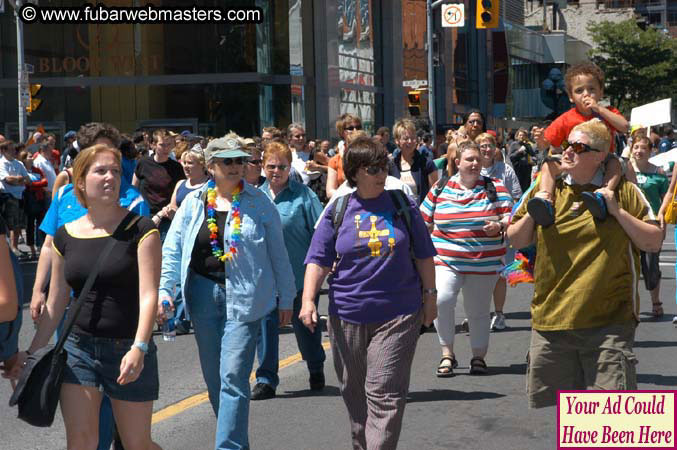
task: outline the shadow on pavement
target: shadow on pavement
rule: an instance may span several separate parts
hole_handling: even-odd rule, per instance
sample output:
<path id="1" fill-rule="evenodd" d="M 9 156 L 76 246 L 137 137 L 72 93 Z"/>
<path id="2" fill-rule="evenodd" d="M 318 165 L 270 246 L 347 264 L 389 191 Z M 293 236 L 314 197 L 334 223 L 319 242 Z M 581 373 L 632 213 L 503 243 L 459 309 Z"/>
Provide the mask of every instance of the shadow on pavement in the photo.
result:
<path id="1" fill-rule="evenodd" d="M 490 366 L 488 375 L 522 375 L 526 374 L 527 366 L 526 364 L 512 364 L 509 366 Z"/>
<path id="2" fill-rule="evenodd" d="M 676 384 L 677 386 L 677 376 L 668 376 L 657 374 L 638 374 L 637 379 L 638 383 L 644 383 L 657 385 L 664 386 L 669 386 L 672 390 Z"/>
<path id="3" fill-rule="evenodd" d="M 453 401 L 476 400 L 492 399 L 505 397 L 505 395 L 493 392 L 482 392 L 480 391 L 468 392 L 440 389 L 435 389 L 433 390 L 414 392 L 409 392 L 407 399 L 407 403 L 425 402 L 444 401 Z"/>
<path id="4" fill-rule="evenodd" d="M 673 341 L 636 341 L 633 347 L 649 348 L 672 347 L 677 347 L 677 342 Z"/>
<path id="5" fill-rule="evenodd" d="M 525 320 L 529 320 L 531 319 L 531 315 L 529 311 L 524 311 L 520 312 L 515 312 L 505 313 L 506 320 L 507 319 Z"/>
<path id="6" fill-rule="evenodd" d="M 324 389 L 320 392 L 316 391 L 312 391 L 308 389 L 304 390 L 296 391 L 285 391 L 284 393 L 276 395 L 276 398 L 292 398 L 315 397 L 340 396 L 340 391 L 338 387 L 326 385 Z"/>

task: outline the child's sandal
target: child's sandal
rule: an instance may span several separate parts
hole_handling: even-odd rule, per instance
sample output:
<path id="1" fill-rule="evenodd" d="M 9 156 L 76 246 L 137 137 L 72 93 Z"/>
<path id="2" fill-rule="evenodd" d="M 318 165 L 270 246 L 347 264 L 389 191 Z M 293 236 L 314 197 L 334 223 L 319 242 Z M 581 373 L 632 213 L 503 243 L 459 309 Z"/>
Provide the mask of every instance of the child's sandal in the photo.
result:
<path id="1" fill-rule="evenodd" d="M 534 220 L 536 224 L 545 228 L 553 224 L 555 219 L 553 206 L 551 202 L 539 197 L 534 197 L 527 202 L 527 211 Z"/>
<path id="2" fill-rule="evenodd" d="M 581 195 L 584 203 L 587 208 L 595 219 L 602 221 L 606 219 L 608 214 L 607 211 L 606 202 L 604 198 L 601 194 L 594 192 L 583 192 Z"/>

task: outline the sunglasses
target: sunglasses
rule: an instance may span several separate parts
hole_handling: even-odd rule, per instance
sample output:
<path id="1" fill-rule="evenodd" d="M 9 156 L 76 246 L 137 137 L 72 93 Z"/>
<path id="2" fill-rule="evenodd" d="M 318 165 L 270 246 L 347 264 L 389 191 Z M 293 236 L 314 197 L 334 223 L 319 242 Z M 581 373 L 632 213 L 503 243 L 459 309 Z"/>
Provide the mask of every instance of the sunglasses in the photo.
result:
<path id="1" fill-rule="evenodd" d="M 385 166 L 369 166 L 371 167 L 366 167 L 364 168 L 367 173 L 368 174 L 374 176 L 386 171 L 387 170 Z"/>
<path id="2" fill-rule="evenodd" d="M 228 166 L 232 165 L 233 164 L 239 165 L 243 165 L 247 159 L 240 157 L 237 158 L 232 158 L 220 159 L 220 161 L 223 165 Z"/>
<path id="3" fill-rule="evenodd" d="M 266 170 L 274 171 L 276 169 L 280 169 L 278 170 L 283 171 L 287 169 L 288 167 L 288 165 L 282 165 L 284 164 L 278 165 L 272 164 L 268 164 L 265 166 Z"/>
<path id="4" fill-rule="evenodd" d="M 262 159 L 250 159 L 248 162 L 253 165 L 257 165 L 262 163 Z"/>
<path id="5" fill-rule="evenodd" d="M 363 127 L 359 125 L 357 126 L 349 126 L 344 128 L 344 130 L 348 131 L 361 130 L 362 128 Z"/>
<path id="6" fill-rule="evenodd" d="M 586 144 L 579 142 L 571 142 L 573 143 L 569 143 L 568 148 L 569 148 L 575 152 L 573 153 L 580 154 L 590 152 L 600 152 L 600 150 L 593 148 L 590 146 Z"/>

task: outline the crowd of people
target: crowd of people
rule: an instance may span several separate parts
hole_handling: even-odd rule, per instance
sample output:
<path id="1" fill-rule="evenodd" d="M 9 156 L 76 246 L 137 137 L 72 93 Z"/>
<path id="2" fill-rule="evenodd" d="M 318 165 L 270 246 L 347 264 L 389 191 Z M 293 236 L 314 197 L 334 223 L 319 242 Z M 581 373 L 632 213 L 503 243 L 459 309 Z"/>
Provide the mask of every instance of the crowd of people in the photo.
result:
<path id="1" fill-rule="evenodd" d="M 324 280 L 329 282 L 328 329 L 333 361 L 348 413 L 353 449 L 395 449 L 403 421 L 412 362 L 419 334 L 434 324 L 442 354 L 434 372 L 439 378 L 452 377 L 459 366 L 454 347 L 457 297 L 462 292 L 466 319 L 461 325 L 470 337 L 469 374 L 490 374 L 490 332 L 505 329 L 506 280 L 501 274 L 519 250 L 532 255 L 534 291 L 527 391 L 530 407 L 553 406 L 559 389 L 636 389 L 634 335 L 639 319 L 638 273 L 642 272 L 656 318 L 664 314 L 660 294 L 659 253 L 665 233 L 665 217 L 677 187 L 677 171 L 648 162 L 653 153 L 671 149 L 670 132 L 662 140 L 640 128 L 632 131 L 619 111 L 601 105 L 605 75 L 591 62 L 572 67 L 566 74 L 567 91 L 574 107 L 551 123 L 515 130 L 489 130 L 483 113 L 475 109 L 435 147 L 424 122 L 401 118 L 389 129 L 382 126 L 370 137 L 358 116 L 345 113 L 336 120 L 337 140 L 308 140 L 303 124 L 262 128 L 261 136 L 243 137 L 232 132 L 217 138 L 159 129 L 126 135 L 107 123 L 90 123 L 64 135 L 63 151 L 56 150 L 54 136 L 37 131 L 25 145 L 0 137 L 0 257 L 3 269 L 0 275 L 0 327 L 20 320 L 19 259 L 38 260 L 29 312 L 37 328 L 29 347 L 20 352 L 15 336 L 0 344 L 3 377 L 18 379 L 26 358 L 62 332 L 64 314 L 83 290 L 88 275 L 107 246 L 112 253 L 83 299 L 65 348 L 68 356 L 60 400 L 69 448 L 128 448 L 159 448 L 151 439 L 152 404 L 159 397 L 158 352 L 152 338 L 153 328 L 171 319 L 179 334 L 194 330 L 202 372 L 216 420 L 216 449 L 248 448 L 249 402 L 274 398 L 279 384 L 279 328 L 290 323 L 307 369 L 309 389 L 322 392 L 325 380 L 319 301 Z M 254 389 L 248 380 L 257 358 Z M 163 304 L 168 304 L 175 317 L 168 319 Z M 20 239 L 31 253 L 20 252 Z"/>

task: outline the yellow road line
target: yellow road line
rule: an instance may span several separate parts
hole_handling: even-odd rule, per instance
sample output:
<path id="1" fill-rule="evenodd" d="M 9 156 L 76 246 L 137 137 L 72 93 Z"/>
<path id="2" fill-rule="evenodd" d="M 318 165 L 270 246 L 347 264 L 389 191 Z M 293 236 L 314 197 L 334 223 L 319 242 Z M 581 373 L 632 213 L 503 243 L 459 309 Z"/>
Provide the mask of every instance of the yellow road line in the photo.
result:
<path id="1" fill-rule="evenodd" d="M 152 424 L 158 423 L 204 403 L 209 401 L 207 391 L 197 394 L 170 405 L 154 413 L 152 417 Z M 294 364 L 302 360 L 301 353 L 297 353 L 279 362 L 279 371 Z M 325 350 L 329 350 L 330 345 L 328 341 L 324 341 L 322 345 Z M 250 376 L 250 382 L 255 381 L 255 371 L 253 371 Z"/>

